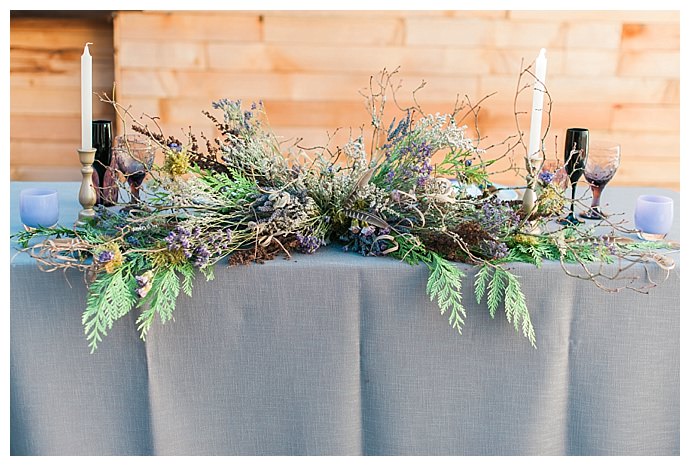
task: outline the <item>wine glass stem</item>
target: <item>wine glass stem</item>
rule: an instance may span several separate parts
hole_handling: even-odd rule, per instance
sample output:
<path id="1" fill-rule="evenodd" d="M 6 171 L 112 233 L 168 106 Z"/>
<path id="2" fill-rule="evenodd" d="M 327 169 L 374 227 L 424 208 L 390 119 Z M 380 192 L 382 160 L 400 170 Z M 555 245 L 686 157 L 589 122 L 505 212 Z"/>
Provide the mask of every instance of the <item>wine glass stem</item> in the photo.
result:
<path id="1" fill-rule="evenodd" d="M 577 183 L 575 182 L 573 183 L 572 184 L 572 189 L 571 187 L 572 192 L 571 197 L 571 216 L 574 216 L 574 204 L 576 192 L 576 187 Z"/>
<path id="2" fill-rule="evenodd" d="M 592 210 L 597 211 L 599 210 L 600 202 L 600 198 L 602 190 L 602 187 L 592 186 L 592 191 L 593 197 L 591 206 Z"/>
<path id="3" fill-rule="evenodd" d="M 136 204 L 140 202 L 139 193 L 139 187 L 138 183 L 134 182 L 130 182 L 130 188 L 132 196 L 132 203 Z"/>

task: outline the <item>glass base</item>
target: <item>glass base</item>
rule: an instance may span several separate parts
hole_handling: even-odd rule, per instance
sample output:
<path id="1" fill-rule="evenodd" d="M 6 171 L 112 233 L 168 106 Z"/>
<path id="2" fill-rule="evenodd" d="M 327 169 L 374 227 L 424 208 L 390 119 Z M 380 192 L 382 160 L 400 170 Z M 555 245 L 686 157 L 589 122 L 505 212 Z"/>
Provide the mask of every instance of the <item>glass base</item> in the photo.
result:
<path id="1" fill-rule="evenodd" d="M 38 230 L 38 228 L 36 227 L 29 226 L 25 224 L 23 224 L 23 228 L 28 232 L 33 232 Z M 50 229 L 55 228 L 58 224 L 57 222 L 47 227 L 40 227 Z"/>
<path id="2" fill-rule="evenodd" d="M 585 223 L 582 221 L 577 219 L 573 214 L 574 213 L 570 213 L 568 216 L 557 221 L 558 224 L 570 226 L 575 225 L 579 225 Z"/>
<path id="3" fill-rule="evenodd" d="M 637 231 L 637 234 L 638 238 L 648 241 L 660 241 L 664 239 L 667 235 L 668 234 L 659 234 L 647 233 L 639 231 Z"/>
<path id="4" fill-rule="evenodd" d="M 607 217 L 607 214 L 606 214 L 602 212 L 597 208 L 580 212 L 579 216 L 582 218 L 593 220 L 597 220 L 602 219 Z"/>

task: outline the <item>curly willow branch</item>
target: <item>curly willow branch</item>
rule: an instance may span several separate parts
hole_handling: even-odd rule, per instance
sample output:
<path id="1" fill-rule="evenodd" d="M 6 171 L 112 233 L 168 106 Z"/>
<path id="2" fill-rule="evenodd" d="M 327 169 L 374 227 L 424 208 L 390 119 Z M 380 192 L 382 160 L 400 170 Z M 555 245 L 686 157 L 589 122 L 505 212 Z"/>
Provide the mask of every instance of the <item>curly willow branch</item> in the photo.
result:
<path id="1" fill-rule="evenodd" d="M 60 238 L 58 239 L 47 239 L 33 246 L 20 250 L 20 252 L 27 252 L 29 256 L 36 260 L 39 270 L 46 272 L 52 272 L 60 270 L 64 273 L 71 269 L 84 272 L 84 279 L 87 284 L 93 281 L 98 271 L 103 268 L 92 262 L 88 264 L 83 261 L 79 256 L 86 254 L 90 255 L 93 249 L 93 244 L 77 238 Z"/>

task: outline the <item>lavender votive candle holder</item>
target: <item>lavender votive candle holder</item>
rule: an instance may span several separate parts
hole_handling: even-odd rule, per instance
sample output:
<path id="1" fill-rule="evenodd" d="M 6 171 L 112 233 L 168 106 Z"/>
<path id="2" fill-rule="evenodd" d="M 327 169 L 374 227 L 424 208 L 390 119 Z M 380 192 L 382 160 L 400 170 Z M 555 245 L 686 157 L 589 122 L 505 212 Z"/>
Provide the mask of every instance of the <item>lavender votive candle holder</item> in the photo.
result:
<path id="1" fill-rule="evenodd" d="M 21 221 L 28 228 L 51 227 L 57 224 L 59 217 L 59 206 L 58 193 L 56 190 L 35 188 L 25 189 L 20 192 L 20 204 L 19 208 Z"/>
<path id="2" fill-rule="evenodd" d="M 636 206 L 634 216 L 635 226 L 638 231 L 638 237 L 645 240 L 654 241 L 660 240 L 666 237 L 672 226 L 674 212 L 673 205 L 673 201 L 670 197 L 655 195 L 642 195 L 637 198 Z"/>

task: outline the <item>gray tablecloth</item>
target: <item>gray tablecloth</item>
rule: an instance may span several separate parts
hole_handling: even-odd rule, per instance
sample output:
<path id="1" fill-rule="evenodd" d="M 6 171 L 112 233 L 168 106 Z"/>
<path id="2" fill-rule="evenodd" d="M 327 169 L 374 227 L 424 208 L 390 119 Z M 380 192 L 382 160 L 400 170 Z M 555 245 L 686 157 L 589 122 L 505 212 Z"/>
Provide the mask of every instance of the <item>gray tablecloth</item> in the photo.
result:
<path id="1" fill-rule="evenodd" d="M 117 323 L 94 355 L 89 354 L 80 321 L 87 297 L 83 277 L 76 273 L 42 273 L 26 255 L 14 256 L 11 268 L 11 453 L 15 455 L 640 455 L 678 455 L 680 450 L 679 339 L 679 267 L 648 295 L 627 291 L 615 294 L 603 292 L 588 282 L 566 277 L 558 264 L 546 264 L 540 269 L 516 264 L 536 330 L 538 349 L 534 349 L 500 315 L 491 321 L 485 306 L 475 304 L 470 277 L 465 280 L 467 323 L 460 337 L 425 294 L 426 268 L 409 266 L 387 258 L 365 258 L 328 247 L 316 254 L 237 268 L 218 267 L 215 281 L 196 280 L 193 298 L 180 297 L 173 323 L 154 325 L 145 344 L 138 339 L 133 314 Z M 54 183 L 61 195 L 61 223 L 71 225 L 79 209 L 76 183 Z M 633 212 L 636 195 L 657 190 L 609 187 L 603 197 L 620 211 Z M 17 209 L 19 190 L 36 183 L 11 183 L 11 230 L 20 228 Z M 677 192 L 661 192 L 676 198 L 676 212 L 680 211 Z M 680 238 L 677 219 L 671 237 Z"/>

